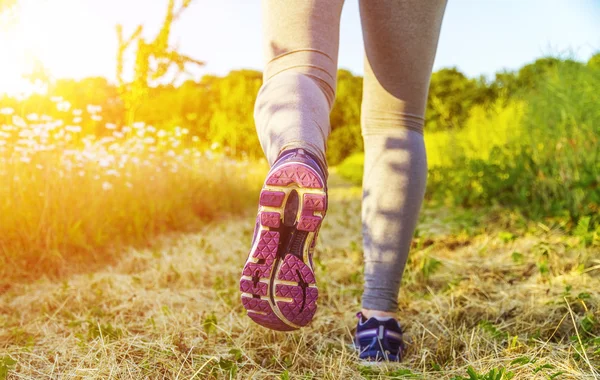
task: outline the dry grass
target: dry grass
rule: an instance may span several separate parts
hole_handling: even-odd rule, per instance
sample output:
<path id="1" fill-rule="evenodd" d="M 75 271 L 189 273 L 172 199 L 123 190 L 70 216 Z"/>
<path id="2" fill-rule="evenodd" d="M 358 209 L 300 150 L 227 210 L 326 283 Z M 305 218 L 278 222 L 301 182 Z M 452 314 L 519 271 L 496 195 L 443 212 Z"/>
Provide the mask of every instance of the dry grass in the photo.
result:
<path id="1" fill-rule="evenodd" d="M 238 277 L 252 236 L 252 216 L 210 224 L 200 233 L 164 238 L 154 248 L 129 251 L 116 265 L 91 273 L 72 276 L 61 281 L 44 281 L 14 285 L 0 296 L 0 377 L 8 367 L 8 378 L 241 378 L 295 378 L 336 379 L 409 377 L 439 379 L 509 379 L 512 373 L 514 379 L 599 379 L 600 355 L 600 266 L 598 246 L 583 247 L 577 238 L 566 238 L 554 226 L 534 225 L 498 211 L 483 214 L 462 210 L 425 209 L 400 297 L 401 319 L 408 333 L 410 346 L 406 362 L 399 366 L 369 367 L 360 365 L 349 346 L 361 295 L 360 189 L 333 183 L 330 212 L 323 230 L 316 267 L 321 294 L 319 310 L 311 327 L 289 334 L 269 331 L 252 323 L 244 314 L 237 289 Z M 494 377 L 486 374 L 504 368 L 504 376 Z"/>

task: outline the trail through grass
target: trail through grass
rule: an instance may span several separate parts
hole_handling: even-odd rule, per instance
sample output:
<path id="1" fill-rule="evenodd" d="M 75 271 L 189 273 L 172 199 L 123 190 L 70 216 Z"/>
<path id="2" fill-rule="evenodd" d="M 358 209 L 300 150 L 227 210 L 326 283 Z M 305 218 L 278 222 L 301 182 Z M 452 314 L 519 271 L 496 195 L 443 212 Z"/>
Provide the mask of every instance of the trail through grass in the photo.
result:
<path id="1" fill-rule="evenodd" d="M 239 300 L 238 279 L 252 237 L 252 209 L 243 217 L 212 223 L 199 233 L 164 237 L 151 249 L 130 250 L 115 265 L 92 273 L 76 275 L 60 280 L 18 284 L 0 290 L 0 378 L 175 378 L 220 379 L 224 378 L 337 379 L 379 378 L 475 379 L 599 379 L 600 353 L 600 264 L 598 247 L 561 234 L 556 226 L 530 223 L 501 210 L 424 209 L 400 296 L 400 316 L 407 332 L 409 349 L 406 362 L 398 366 L 371 367 L 361 365 L 349 347 L 361 296 L 362 260 L 360 225 L 360 190 L 333 177 L 330 210 L 322 232 L 315 265 L 320 293 L 319 308 L 314 323 L 301 331 L 286 334 L 266 330 L 247 319 Z"/>

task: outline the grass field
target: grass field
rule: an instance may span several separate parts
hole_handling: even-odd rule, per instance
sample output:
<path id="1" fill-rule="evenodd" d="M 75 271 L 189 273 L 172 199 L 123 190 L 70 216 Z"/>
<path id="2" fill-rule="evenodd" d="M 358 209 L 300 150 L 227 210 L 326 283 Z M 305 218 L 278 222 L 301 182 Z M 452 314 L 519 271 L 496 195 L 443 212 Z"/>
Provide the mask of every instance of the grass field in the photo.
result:
<path id="1" fill-rule="evenodd" d="M 56 106 L 64 115 L 59 119 L 37 114 L 20 117 L 10 108 L 0 108 L 0 234 L 0 289 L 16 279 L 29 279 L 75 272 L 94 264 L 104 264 L 120 253 L 123 246 L 142 246 L 159 234 L 177 231 L 195 231 L 207 221 L 235 213 L 254 203 L 253 194 L 259 190 L 265 165 L 245 160 L 231 160 L 216 150 L 200 148 L 198 136 L 189 136 L 189 130 L 178 127 L 168 131 L 141 123 L 116 130 L 116 125 L 97 122 L 101 136 L 94 135 L 80 125 L 82 117 L 98 119 L 97 106 L 71 110 L 69 104 L 58 99 Z"/>
<path id="2" fill-rule="evenodd" d="M 401 365 L 378 367 L 362 366 L 349 348 L 361 291 L 360 189 L 332 176 L 331 205 L 322 233 L 316 261 L 316 274 L 321 296 L 316 318 L 308 328 L 288 334 L 269 331 L 252 323 L 244 314 L 237 290 L 239 275 L 251 239 L 253 208 L 248 208 L 242 216 L 213 222 L 197 233 L 164 235 L 147 249 L 130 249 L 113 264 L 91 272 L 28 283 L 15 283 L 0 290 L 0 379 L 42 378 L 175 378 L 220 379 L 224 378 L 335 379 L 381 378 L 467 379 L 600 379 L 600 253 L 597 245 L 585 245 L 581 238 L 562 235 L 560 226 L 529 222 L 503 209 L 469 210 L 425 207 L 400 296 L 401 320 L 406 328 L 409 345 L 407 360 Z"/>

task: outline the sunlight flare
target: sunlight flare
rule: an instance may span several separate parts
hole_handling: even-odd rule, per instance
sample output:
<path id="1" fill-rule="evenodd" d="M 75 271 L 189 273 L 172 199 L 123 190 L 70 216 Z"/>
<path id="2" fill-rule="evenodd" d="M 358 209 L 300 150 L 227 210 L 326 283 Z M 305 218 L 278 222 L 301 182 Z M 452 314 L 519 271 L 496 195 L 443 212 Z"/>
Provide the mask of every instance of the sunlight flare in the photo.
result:
<path id="1" fill-rule="evenodd" d="M 38 84 L 47 78 L 60 78 L 65 77 L 80 78 L 86 75 L 87 69 L 83 63 L 89 61 L 89 57 L 97 55 L 99 44 L 103 46 L 114 44 L 112 36 L 104 34 L 104 29 L 97 27 L 98 23 L 86 9 L 85 3 L 72 0 L 36 1 L 32 0 L 22 0 L 10 12 L 10 22 L 0 23 L 0 43 L 2 56 L 10 58 L 0 60 L 0 93 L 17 94 L 28 94 L 36 92 L 43 92 L 43 88 Z M 108 69 L 114 67 L 114 56 L 99 57 L 96 63 Z"/>

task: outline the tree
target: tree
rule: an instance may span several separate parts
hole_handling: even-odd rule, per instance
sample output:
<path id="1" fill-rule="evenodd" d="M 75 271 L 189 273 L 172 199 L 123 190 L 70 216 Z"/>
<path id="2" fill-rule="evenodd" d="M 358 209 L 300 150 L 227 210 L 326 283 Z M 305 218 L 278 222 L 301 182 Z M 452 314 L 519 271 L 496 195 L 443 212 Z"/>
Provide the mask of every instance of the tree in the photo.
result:
<path id="1" fill-rule="evenodd" d="M 336 94 L 336 100 L 330 118 L 331 130 L 331 134 L 328 141 L 327 158 L 330 164 L 335 165 L 353 153 L 362 151 L 363 147 L 363 142 L 361 134 L 360 119 L 360 113 L 361 107 L 363 78 L 359 76 L 354 76 L 349 70 L 338 70 L 338 76 Z"/>
<path id="2" fill-rule="evenodd" d="M 167 12 L 160 31 L 154 39 L 148 42 L 142 37 L 143 26 L 139 25 L 136 29 L 128 38 L 124 38 L 121 24 L 116 26 L 119 46 L 117 57 L 117 76 L 119 87 L 119 92 L 125 105 L 126 115 L 126 124 L 132 124 L 135 120 L 135 115 L 140 105 L 147 97 L 151 84 L 165 78 L 173 66 L 177 70 L 171 79 L 171 84 L 175 82 L 179 75 L 185 72 L 185 65 L 191 63 L 197 65 L 203 65 L 204 63 L 180 53 L 168 44 L 172 25 L 191 4 L 193 0 L 184 0 L 176 11 L 175 8 L 175 0 L 169 0 Z M 124 79 L 124 57 L 127 50 L 136 45 L 134 69 L 134 77 L 132 83 L 126 83 Z"/>
<path id="3" fill-rule="evenodd" d="M 426 124 L 425 129 L 429 131 L 433 131 L 449 129 L 457 129 L 463 126 L 467 118 L 470 107 L 475 104 L 482 85 L 475 80 L 468 78 L 456 68 L 446 68 L 433 73 L 430 84 L 426 114 Z"/>
<path id="4" fill-rule="evenodd" d="M 262 83 L 262 73 L 250 70 L 233 71 L 226 76 L 215 81 L 211 88 L 213 99 L 211 106 L 212 110 L 208 134 L 210 141 L 218 143 L 229 148 L 231 154 L 235 156 L 246 154 L 252 157 L 260 157 L 262 153 L 255 129 L 253 116 L 254 100 Z"/>
<path id="5" fill-rule="evenodd" d="M 511 96 L 519 95 L 537 90 L 543 82 L 545 82 L 552 73 L 556 73 L 559 68 L 565 69 L 566 67 L 581 66 L 581 63 L 569 59 L 563 60 L 553 57 L 544 57 L 524 66 L 515 72 L 505 71 L 497 73 L 496 78 L 492 86 L 498 91 L 503 91 L 506 95 Z"/>
<path id="6" fill-rule="evenodd" d="M 587 65 L 592 68 L 596 69 L 600 69 L 600 52 L 594 55 L 588 60 Z"/>
<path id="7" fill-rule="evenodd" d="M 342 69 L 338 71 L 337 80 L 336 99 L 330 117 L 330 122 L 332 130 L 346 127 L 349 125 L 360 125 L 360 115 L 363 79 L 359 76 L 354 76 L 350 71 Z"/>

